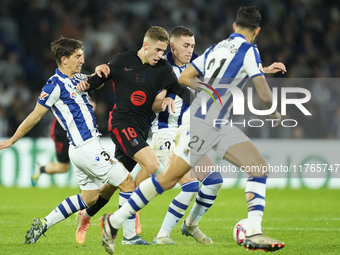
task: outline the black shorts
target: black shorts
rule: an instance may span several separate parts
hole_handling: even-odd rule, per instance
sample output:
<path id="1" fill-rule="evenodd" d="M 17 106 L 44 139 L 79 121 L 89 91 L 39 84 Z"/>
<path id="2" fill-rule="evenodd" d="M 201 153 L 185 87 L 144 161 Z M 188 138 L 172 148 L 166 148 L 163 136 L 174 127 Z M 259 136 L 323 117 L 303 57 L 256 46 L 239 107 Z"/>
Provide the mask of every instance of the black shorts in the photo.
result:
<path id="1" fill-rule="evenodd" d="M 114 126 L 112 130 L 109 133 L 112 140 L 116 146 L 115 154 L 115 158 L 121 162 L 122 162 L 126 169 L 131 172 L 137 163 L 132 158 L 137 152 L 145 147 L 149 146 L 142 134 L 134 128 L 123 124 L 119 124 Z"/>
<path id="2" fill-rule="evenodd" d="M 69 153 L 68 155 L 69 144 L 69 140 L 68 140 L 66 131 L 63 129 L 56 119 L 57 118 L 54 118 L 50 131 L 51 136 L 55 143 L 56 155 L 58 162 L 64 163 L 68 163 L 70 162 Z"/>

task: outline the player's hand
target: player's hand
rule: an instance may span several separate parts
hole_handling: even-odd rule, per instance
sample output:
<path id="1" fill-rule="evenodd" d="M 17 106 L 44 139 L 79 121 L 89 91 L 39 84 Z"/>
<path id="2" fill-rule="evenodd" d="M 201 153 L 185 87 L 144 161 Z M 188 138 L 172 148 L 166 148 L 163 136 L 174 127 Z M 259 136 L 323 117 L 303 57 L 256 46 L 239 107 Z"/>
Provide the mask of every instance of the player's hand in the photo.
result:
<path id="1" fill-rule="evenodd" d="M 8 140 L 7 140 L 0 142 L 0 150 L 7 148 L 13 145 L 13 143 L 10 139 Z"/>
<path id="2" fill-rule="evenodd" d="M 270 115 L 270 116 L 276 120 L 276 122 L 273 127 L 275 128 L 276 127 L 281 123 L 281 118 L 282 118 L 279 112 L 277 111 L 274 112 L 274 113 Z"/>
<path id="3" fill-rule="evenodd" d="M 273 73 L 282 72 L 283 75 L 286 71 L 287 72 L 286 68 L 284 64 L 280 62 L 275 62 L 269 66 L 265 68 L 264 67 L 264 72 L 267 73 Z"/>
<path id="4" fill-rule="evenodd" d="M 162 104 L 162 110 L 165 111 L 168 106 L 168 112 L 171 113 L 169 112 L 175 113 L 175 102 L 172 98 L 168 97 L 165 97 Z"/>
<path id="5" fill-rule="evenodd" d="M 90 84 L 86 81 L 82 80 L 84 81 L 80 81 L 75 88 L 78 90 L 82 91 L 86 91 L 90 88 Z"/>
<path id="6" fill-rule="evenodd" d="M 95 73 L 101 78 L 102 78 L 102 74 L 104 74 L 106 78 L 107 78 L 110 73 L 110 69 L 108 65 L 104 64 L 100 65 L 95 68 Z"/>

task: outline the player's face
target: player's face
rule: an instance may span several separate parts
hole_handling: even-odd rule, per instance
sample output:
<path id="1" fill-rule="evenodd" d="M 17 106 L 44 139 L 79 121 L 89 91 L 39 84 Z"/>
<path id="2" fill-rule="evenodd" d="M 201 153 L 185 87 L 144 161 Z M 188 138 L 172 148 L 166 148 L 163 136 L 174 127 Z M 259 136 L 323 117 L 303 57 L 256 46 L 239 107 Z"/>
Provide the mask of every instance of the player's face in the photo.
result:
<path id="1" fill-rule="evenodd" d="M 84 54 L 82 49 L 77 49 L 67 60 L 67 65 L 69 70 L 72 74 L 76 73 L 80 73 L 81 71 L 82 64 L 84 63 Z"/>
<path id="2" fill-rule="evenodd" d="M 164 42 L 158 41 L 156 42 L 149 40 L 147 46 L 145 50 L 145 56 L 147 63 L 151 64 L 149 65 L 154 65 L 158 63 L 158 62 L 162 57 L 163 56 L 168 44 Z"/>
<path id="3" fill-rule="evenodd" d="M 172 53 L 173 61 L 174 59 L 176 65 L 181 66 L 182 66 L 189 63 L 191 59 L 194 49 L 195 43 L 195 39 L 194 37 L 186 36 L 182 36 L 179 38 L 175 38 L 171 44 Z"/>

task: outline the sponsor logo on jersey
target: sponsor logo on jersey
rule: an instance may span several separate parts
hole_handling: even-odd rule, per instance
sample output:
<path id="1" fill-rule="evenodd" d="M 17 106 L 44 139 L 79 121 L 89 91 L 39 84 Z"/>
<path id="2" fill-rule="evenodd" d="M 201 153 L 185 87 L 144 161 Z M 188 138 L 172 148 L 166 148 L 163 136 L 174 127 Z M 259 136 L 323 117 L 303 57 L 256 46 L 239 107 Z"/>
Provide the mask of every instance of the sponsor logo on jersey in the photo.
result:
<path id="1" fill-rule="evenodd" d="M 45 100 L 45 97 L 49 96 L 49 94 L 43 91 L 42 91 L 40 95 L 40 99 L 39 97 L 40 100 Z"/>
<path id="2" fill-rule="evenodd" d="M 140 106 L 144 104 L 146 100 L 146 94 L 142 91 L 136 91 L 132 93 L 130 99 L 133 104 L 137 106 Z"/>
<path id="3" fill-rule="evenodd" d="M 72 92 L 70 96 L 71 96 L 72 99 L 76 99 L 78 95 L 76 92 Z"/>
<path id="4" fill-rule="evenodd" d="M 134 68 L 129 68 L 125 67 L 124 70 L 125 71 L 132 71 L 133 69 Z"/>
<path id="5" fill-rule="evenodd" d="M 141 84 L 145 82 L 145 75 L 141 74 L 137 74 L 136 77 L 136 82 L 139 84 Z"/>

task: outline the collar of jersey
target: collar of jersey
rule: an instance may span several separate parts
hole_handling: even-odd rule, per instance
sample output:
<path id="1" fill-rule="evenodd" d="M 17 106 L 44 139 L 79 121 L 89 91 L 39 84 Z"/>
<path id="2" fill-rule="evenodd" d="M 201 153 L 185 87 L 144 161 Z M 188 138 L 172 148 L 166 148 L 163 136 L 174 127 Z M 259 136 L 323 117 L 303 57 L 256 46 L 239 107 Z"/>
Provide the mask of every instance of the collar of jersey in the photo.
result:
<path id="1" fill-rule="evenodd" d="M 239 37 L 240 37 L 246 40 L 245 36 L 241 34 L 237 33 L 234 33 L 230 35 L 229 38 L 234 39 L 232 38 Z"/>
<path id="2" fill-rule="evenodd" d="M 60 72 L 60 71 L 57 67 L 56 71 L 56 75 L 57 74 L 63 78 L 70 78 L 68 76 Z"/>

